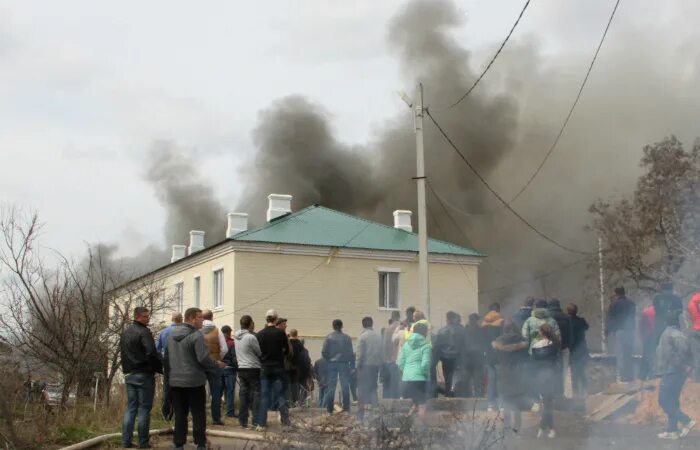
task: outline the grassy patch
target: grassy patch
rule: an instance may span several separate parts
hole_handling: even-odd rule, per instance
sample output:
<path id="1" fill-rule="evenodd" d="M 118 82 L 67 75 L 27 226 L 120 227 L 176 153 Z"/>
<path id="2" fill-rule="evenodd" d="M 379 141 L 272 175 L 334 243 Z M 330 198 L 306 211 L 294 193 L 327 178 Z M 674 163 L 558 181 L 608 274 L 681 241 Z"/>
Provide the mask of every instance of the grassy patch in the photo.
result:
<path id="1" fill-rule="evenodd" d="M 90 438 L 92 433 L 87 427 L 68 425 L 69 426 L 58 427 L 56 434 L 56 443 L 61 444 L 71 444 L 79 442 L 86 440 Z"/>

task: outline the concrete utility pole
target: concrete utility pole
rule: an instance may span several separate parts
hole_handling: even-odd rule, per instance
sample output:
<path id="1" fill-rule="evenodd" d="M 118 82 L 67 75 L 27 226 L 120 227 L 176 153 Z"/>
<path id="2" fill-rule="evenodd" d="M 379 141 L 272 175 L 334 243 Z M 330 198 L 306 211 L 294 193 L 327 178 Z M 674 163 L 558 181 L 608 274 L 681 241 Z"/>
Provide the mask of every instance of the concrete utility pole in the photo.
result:
<path id="1" fill-rule="evenodd" d="M 420 297 L 425 306 L 425 312 L 428 319 L 432 320 L 431 316 L 429 284 L 427 232 L 426 205 L 426 192 L 425 185 L 426 181 L 424 159 L 423 122 L 424 111 L 423 102 L 423 84 L 419 83 L 414 107 L 415 115 L 414 119 L 415 123 L 417 162 L 417 173 L 416 177 L 417 185 L 418 215 L 419 255 L 419 265 Z"/>
<path id="2" fill-rule="evenodd" d="M 602 350 L 603 354 L 607 354 L 606 324 L 605 309 L 605 300 L 604 277 L 603 260 L 602 243 L 602 239 L 599 235 L 598 240 L 599 273 L 600 293 L 601 321 L 601 338 Z"/>

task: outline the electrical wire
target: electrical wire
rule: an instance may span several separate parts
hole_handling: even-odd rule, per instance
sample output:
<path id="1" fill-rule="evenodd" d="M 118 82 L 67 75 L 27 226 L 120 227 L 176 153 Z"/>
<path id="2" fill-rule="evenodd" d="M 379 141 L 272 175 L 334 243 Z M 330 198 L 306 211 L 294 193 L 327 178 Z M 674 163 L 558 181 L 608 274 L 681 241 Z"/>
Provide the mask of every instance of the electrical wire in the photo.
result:
<path id="1" fill-rule="evenodd" d="M 560 243 L 551 237 L 539 230 L 520 214 L 509 205 L 491 186 L 460 150 L 453 141 L 446 133 L 431 113 L 429 109 L 426 109 L 426 113 L 436 127 L 451 147 L 465 163 L 487 189 L 514 215 L 529 228 L 542 238 L 556 246 L 566 251 L 577 254 L 587 255 L 594 254 L 594 252 L 583 251 L 572 248 Z"/>
<path id="2" fill-rule="evenodd" d="M 500 54 L 519 23 L 529 5 L 532 0 L 527 0 L 524 5 L 519 15 L 507 35 L 494 55 L 480 75 L 473 83 L 471 86 L 458 100 L 442 110 L 447 110 L 455 107 L 468 97 L 484 77 Z M 440 109 L 436 109 L 437 112 Z"/>
<path id="3" fill-rule="evenodd" d="M 558 144 L 571 118 L 589 78 L 597 58 L 607 35 L 621 0 L 616 0 L 614 7 L 593 57 L 573 103 L 556 137 L 545 156 L 537 168 L 525 184 L 520 190 L 508 203 L 509 205 L 515 202 L 524 192 L 538 175 Z"/>

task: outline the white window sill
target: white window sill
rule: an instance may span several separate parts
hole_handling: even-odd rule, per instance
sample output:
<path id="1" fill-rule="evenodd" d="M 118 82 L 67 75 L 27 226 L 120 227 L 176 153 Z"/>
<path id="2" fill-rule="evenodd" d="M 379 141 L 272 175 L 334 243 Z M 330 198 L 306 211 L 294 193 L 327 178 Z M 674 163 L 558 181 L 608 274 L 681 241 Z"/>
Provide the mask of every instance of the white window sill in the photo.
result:
<path id="1" fill-rule="evenodd" d="M 394 308 L 378 307 L 378 310 L 381 311 L 400 311 L 400 308 Z"/>
<path id="2" fill-rule="evenodd" d="M 213 308 L 212 311 L 213 312 L 219 312 L 224 311 L 224 307 L 222 306 L 218 306 L 220 307 Z"/>

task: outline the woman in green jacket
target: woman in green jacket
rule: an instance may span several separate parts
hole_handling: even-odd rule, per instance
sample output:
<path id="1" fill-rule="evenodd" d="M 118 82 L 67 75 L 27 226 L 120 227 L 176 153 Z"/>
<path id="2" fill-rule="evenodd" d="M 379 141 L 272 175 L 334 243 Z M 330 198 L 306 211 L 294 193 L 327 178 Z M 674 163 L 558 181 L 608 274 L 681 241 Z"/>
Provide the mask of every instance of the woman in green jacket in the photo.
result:
<path id="1" fill-rule="evenodd" d="M 413 404 L 409 414 L 417 412 L 420 417 L 425 416 L 425 406 L 430 370 L 432 348 L 426 337 L 428 330 L 427 325 L 420 323 L 416 323 L 413 328 L 413 332 L 408 340 L 404 345 L 397 360 L 397 364 L 402 373 L 403 389 L 404 387 L 403 397 L 411 399 Z"/>

